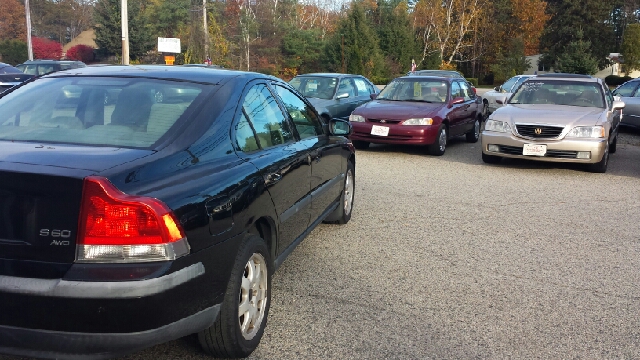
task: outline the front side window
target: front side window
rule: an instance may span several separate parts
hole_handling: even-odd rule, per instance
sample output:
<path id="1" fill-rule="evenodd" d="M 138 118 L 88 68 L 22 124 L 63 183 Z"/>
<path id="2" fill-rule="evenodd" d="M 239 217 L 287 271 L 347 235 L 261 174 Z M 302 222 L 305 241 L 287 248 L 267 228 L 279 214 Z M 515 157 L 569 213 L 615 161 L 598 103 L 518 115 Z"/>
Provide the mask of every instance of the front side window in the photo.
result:
<path id="1" fill-rule="evenodd" d="M 25 85 L 10 93 L 0 99 L 0 140 L 62 143 L 113 146 L 139 148 L 149 148 L 174 126 L 199 94 L 206 88 L 202 85 L 189 83 L 136 78 L 98 77 L 64 77 L 41 79 Z M 161 89 L 167 95 L 162 103 L 155 101 L 154 94 Z"/>
<path id="2" fill-rule="evenodd" d="M 366 82 L 362 79 L 358 78 L 353 78 L 357 91 L 357 96 L 369 96 L 370 92 L 367 87 L 367 86 Z"/>
<path id="3" fill-rule="evenodd" d="M 596 83 L 559 80 L 537 80 L 528 81 L 523 84 L 509 101 L 510 104 L 543 104 L 562 105 L 584 107 L 593 107 L 604 108 L 604 98 L 601 87 Z"/>
<path id="4" fill-rule="evenodd" d="M 276 85 L 275 89 L 291 118 L 301 139 L 317 136 L 322 134 L 322 127 L 318 118 L 311 108 L 302 100 L 291 91 L 281 86 Z"/>
<path id="5" fill-rule="evenodd" d="M 453 84 L 452 85 L 451 93 L 452 98 L 463 97 L 462 90 L 460 86 L 459 82 L 455 81 L 451 83 Z"/>
<path id="6" fill-rule="evenodd" d="M 345 78 L 341 80 L 340 80 L 338 88 L 337 95 L 338 96 L 346 94 L 350 97 L 355 97 L 357 92 L 350 78 Z"/>
<path id="7" fill-rule="evenodd" d="M 328 77 L 300 76 L 290 80 L 290 85 L 305 97 L 324 99 L 332 99 L 335 92 L 338 81 L 337 78 Z"/>
<path id="8" fill-rule="evenodd" d="M 471 100 L 474 96 L 472 91 L 468 84 L 463 82 L 459 82 L 461 88 L 462 96 L 465 100 L 466 101 L 467 101 Z"/>
<path id="9" fill-rule="evenodd" d="M 510 92 L 512 88 L 516 83 L 518 81 L 518 77 L 513 77 L 509 79 L 500 87 L 501 91 L 506 92 Z"/>
<path id="10" fill-rule="evenodd" d="M 256 134 L 259 146 L 263 149 L 287 143 L 293 142 L 294 138 L 288 122 L 268 88 L 263 84 L 259 84 L 252 87 L 248 92 L 243 102 L 242 107 L 243 114 L 251 124 Z"/>
<path id="11" fill-rule="evenodd" d="M 634 91 L 638 84 L 637 82 L 627 82 L 616 89 L 613 94 L 616 96 L 629 97 L 631 97 Z"/>

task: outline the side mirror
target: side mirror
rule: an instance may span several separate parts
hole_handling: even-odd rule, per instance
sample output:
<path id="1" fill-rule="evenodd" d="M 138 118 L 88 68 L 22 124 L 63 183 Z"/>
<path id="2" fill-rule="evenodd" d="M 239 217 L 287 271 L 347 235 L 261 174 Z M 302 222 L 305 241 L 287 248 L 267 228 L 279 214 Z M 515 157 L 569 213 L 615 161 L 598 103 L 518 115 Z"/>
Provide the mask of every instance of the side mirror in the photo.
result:
<path id="1" fill-rule="evenodd" d="M 457 104 L 459 104 L 464 103 L 465 99 L 461 97 L 457 97 L 453 99 L 452 100 L 449 105 L 449 107 L 451 107 Z"/>
<path id="2" fill-rule="evenodd" d="M 620 110 L 624 108 L 625 107 L 625 103 L 621 101 L 615 99 L 612 105 L 612 110 Z"/>
<path id="3" fill-rule="evenodd" d="M 338 94 L 336 97 L 336 99 L 341 99 L 350 97 L 349 96 L 349 94 L 347 93 L 341 93 L 343 94 Z"/>
<path id="4" fill-rule="evenodd" d="M 351 134 L 352 132 L 352 127 L 350 123 L 350 122 L 344 120 L 336 119 L 331 119 L 329 124 L 330 134 L 336 136 L 347 136 Z"/>
<path id="5" fill-rule="evenodd" d="M 613 94 L 614 95 L 613 97 L 614 101 L 622 101 L 620 96 L 615 96 L 617 95 Z"/>
<path id="6" fill-rule="evenodd" d="M 370 97 L 373 101 L 374 100 L 377 98 L 378 94 L 376 93 L 372 93 L 371 95 L 370 93 Z"/>
<path id="7" fill-rule="evenodd" d="M 500 92 L 500 90 L 498 86 L 497 86 L 492 89 L 495 91 Z"/>

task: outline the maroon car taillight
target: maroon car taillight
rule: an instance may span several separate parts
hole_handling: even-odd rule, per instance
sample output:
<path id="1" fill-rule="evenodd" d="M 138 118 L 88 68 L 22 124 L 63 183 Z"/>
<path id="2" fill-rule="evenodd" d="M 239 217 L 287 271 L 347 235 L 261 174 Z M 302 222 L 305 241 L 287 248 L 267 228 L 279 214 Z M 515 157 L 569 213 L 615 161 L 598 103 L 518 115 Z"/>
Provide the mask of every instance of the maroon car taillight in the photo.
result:
<path id="1" fill-rule="evenodd" d="M 77 245 L 77 262 L 117 263 L 160 261 L 173 260 L 188 253 L 189 247 L 186 237 L 173 212 L 160 200 L 149 197 L 127 195 L 118 189 L 106 178 L 91 176 L 84 179 Z"/>

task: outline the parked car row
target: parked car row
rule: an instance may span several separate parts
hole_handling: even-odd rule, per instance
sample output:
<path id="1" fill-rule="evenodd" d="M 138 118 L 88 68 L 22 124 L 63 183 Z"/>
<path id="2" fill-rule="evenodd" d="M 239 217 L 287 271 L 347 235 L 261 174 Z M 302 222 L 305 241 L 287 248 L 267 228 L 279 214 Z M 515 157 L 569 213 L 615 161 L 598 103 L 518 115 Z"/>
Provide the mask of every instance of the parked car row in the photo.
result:
<path id="1" fill-rule="evenodd" d="M 609 154 L 615 153 L 622 101 L 618 101 L 599 78 L 561 73 L 525 78 L 513 92 L 488 118 L 481 136 L 484 102 L 462 77 L 414 74 L 393 79 L 381 92 L 363 76 L 339 74 L 307 74 L 295 78 L 289 83 L 263 74 L 199 67 L 133 66 L 79 67 L 39 76 L 0 95 L 0 287 L 0 353 L 41 358 L 104 358 L 123 354 L 195 333 L 204 351 L 216 357 L 247 357 L 258 345 L 266 327 L 271 299 L 271 275 L 319 223 L 348 224 L 353 212 L 357 147 L 363 149 L 372 144 L 411 144 L 425 147 L 432 155 L 444 155 L 449 138 L 463 134 L 470 143 L 482 139 L 482 160 L 494 164 L 504 158 L 583 163 L 596 172 L 606 172 Z"/>

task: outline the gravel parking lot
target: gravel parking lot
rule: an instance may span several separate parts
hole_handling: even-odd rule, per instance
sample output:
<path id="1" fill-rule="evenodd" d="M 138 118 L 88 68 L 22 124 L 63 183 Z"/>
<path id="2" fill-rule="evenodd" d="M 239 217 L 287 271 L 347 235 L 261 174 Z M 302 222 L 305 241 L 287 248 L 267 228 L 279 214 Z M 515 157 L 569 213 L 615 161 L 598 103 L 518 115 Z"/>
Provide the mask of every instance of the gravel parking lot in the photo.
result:
<path id="1" fill-rule="evenodd" d="M 577 166 L 508 160 L 497 166 L 482 164 L 479 144 L 468 144 L 461 138 L 453 140 L 443 157 L 430 157 L 417 147 L 375 146 L 357 153 L 355 210 L 349 225 L 321 225 L 293 253 L 274 276 L 271 313 L 264 338 L 251 359 L 299 359 L 554 358 L 640 358 L 640 232 L 638 217 L 640 209 L 640 134 L 628 131 L 621 134 L 617 153 L 611 156 L 607 174 L 587 173 Z M 191 336 L 128 356 L 122 359 L 207 359 Z M 0 356 L 0 360 L 16 359 Z"/>

